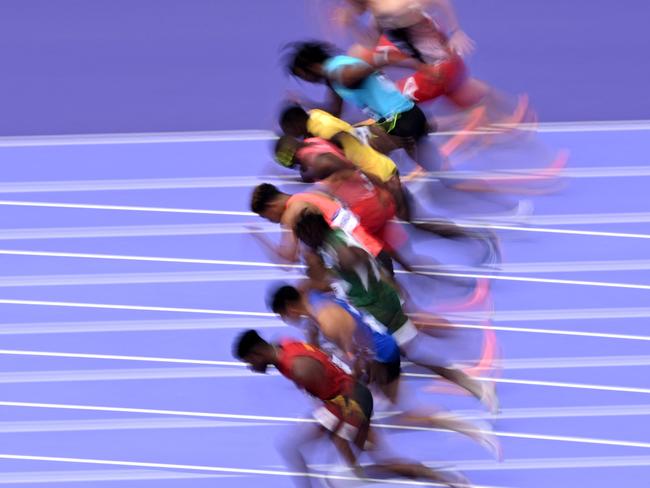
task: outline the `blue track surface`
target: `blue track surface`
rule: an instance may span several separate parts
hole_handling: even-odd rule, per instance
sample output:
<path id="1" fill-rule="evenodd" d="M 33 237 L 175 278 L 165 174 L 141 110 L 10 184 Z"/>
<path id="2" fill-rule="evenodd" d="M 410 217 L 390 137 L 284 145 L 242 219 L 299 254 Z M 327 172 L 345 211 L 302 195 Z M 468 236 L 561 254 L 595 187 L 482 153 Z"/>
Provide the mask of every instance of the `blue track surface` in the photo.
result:
<path id="1" fill-rule="evenodd" d="M 247 211 L 250 188 L 273 170 L 269 162 L 268 140 L 14 147 L 0 147 L 4 168 L 1 192 L 0 276 L 0 403 L 0 484 L 121 487 L 285 487 L 291 484 L 274 444 L 310 410 L 309 400 L 281 376 L 253 376 L 239 366 L 164 362 L 163 358 L 232 362 L 231 341 L 241 328 L 254 326 L 272 338 L 296 333 L 268 314 L 263 300 L 270 282 L 297 277 L 299 272 L 252 264 L 270 260 L 247 233 L 250 224 L 279 233 L 253 216 L 202 214 L 196 210 Z M 505 258 L 502 270 L 473 271 L 491 276 L 499 340 L 505 364 L 497 385 L 503 412 L 493 425 L 502 442 L 506 461 L 498 465 L 478 446 L 455 434 L 431 431 L 386 431 L 400 452 L 436 466 L 457 466 L 478 486 L 530 488 L 554 487 L 647 488 L 650 477 L 650 304 L 650 216 L 645 159 L 650 150 L 648 131 L 540 132 L 539 147 L 570 149 L 569 171 L 610 171 L 604 176 L 565 177 L 559 190 L 545 196 L 504 197 L 504 202 L 531 199 L 536 211 L 523 222 L 491 215 L 453 196 L 434 200 L 433 208 L 439 213 L 514 226 L 529 230 L 499 230 Z M 544 160 L 530 161 L 531 150 L 511 149 L 462 164 L 458 170 L 522 169 L 540 167 Z M 412 390 L 421 401 L 484 417 L 480 407 L 470 398 L 426 392 L 431 379 L 408 379 Z M 457 360 L 476 357 L 481 332 L 468 329 L 446 347 Z M 448 264 L 468 264 L 464 249 L 433 241 L 420 247 Z M 19 206 L 16 202 L 111 205 L 123 208 L 103 209 Z M 127 356 L 121 359 L 14 355 L 11 351 Z M 533 228 L 638 234 L 632 237 L 529 232 Z M 334 454 L 324 447 L 311 461 L 316 464 L 334 464 Z M 436 288 L 427 299 L 435 301 L 450 290 Z M 627 165 L 636 168 L 632 176 L 619 175 Z M 321 467 L 330 474 L 336 467 Z"/>

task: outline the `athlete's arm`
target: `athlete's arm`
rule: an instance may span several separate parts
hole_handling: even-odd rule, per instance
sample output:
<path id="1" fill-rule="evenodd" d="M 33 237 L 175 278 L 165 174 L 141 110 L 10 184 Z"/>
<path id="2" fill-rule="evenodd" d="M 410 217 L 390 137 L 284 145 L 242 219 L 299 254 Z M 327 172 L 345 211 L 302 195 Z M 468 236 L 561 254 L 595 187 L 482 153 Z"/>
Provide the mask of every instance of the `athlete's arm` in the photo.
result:
<path id="1" fill-rule="evenodd" d="M 320 344 L 320 334 L 319 330 L 317 326 L 310 322 L 307 327 L 305 333 L 308 343 L 319 348 Z"/>
<path id="2" fill-rule="evenodd" d="M 336 172 L 329 176 L 328 178 L 324 179 L 322 183 L 328 188 L 330 192 L 335 194 L 340 185 L 348 179 L 352 177 L 358 170 L 356 169 L 344 169 Z"/>
<path id="3" fill-rule="evenodd" d="M 276 246 L 262 235 L 256 234 L 251 234 L 271 252 L 273 256 L 283 262 L 290 263 L 297 263 L 299 255 L 299 242 L 293 231 L 293 227 L 297 216 L 307 205 L 302 202 L 294 202 L 284 213 L 281 222 L 281 226 L 290 232 L 282 232 L 280 243 Z"/>
<path id="4" fill-rule="evenodd" d="M 324 101 L 317 101 L 301 97 L 293 101 L 295 101 L 306 109 L 320 109 L 333 115 L 339 117 L 343 109 L 343 101 L 334 90 L 330 88 L 328 91 L 327 99 Z"/>
<path id="5" fill-rule="evenodd" d="M 330 87 L 328 96 L 329 100 L 326 106 L 321 109 L 325 111 L 338 118 L 341 114 L 343 110 L 343 99 Z"/>
<path id="6" fill-rule="evenodd" d="M 349 132 L 341 131 L 332 136 L 329 140 L 340 146 L 345 151 L 346 143 L 349 147 L 349 145 L 357 145 L 364 146 L 363 142 L 359 140 L 359 138 Z M 385 186 L 381 180 L 373 174 L 362 171 L 367 178 L 376 186 L 381 187 Z M 354 163 L 350 163 L 351 167 L 360 170 Z M 370 148 L 371 150 L 376 152 L 374 149 Z"/>
<path id="7" fill-rule="evenodd" d="M 268 252 L 271 255 L 271 259 L 275 259 L 285 263 L 294 263 L 298 261 L 298 241 L 292 233 L 284 232 L 282 235 L 280 244 L 276 245 L 260 233 L 252 232 L 251 234 Z"/>
<path id="8" fill-rule="evenodd" d="M 292 368 L 292 376 L 295 381 L 307 389 L 312 389 L 317 390 L 321 384 L 322 385 L 325 380 L 325 376 L 323 368 L 320 362 L 310 357 L 304 356 L 300 356 L 294 360 Z"/>
<path id="9" fill-rule="evenodd" d="M 322 333 L 343 352 L 347 361 L 352 361 L 356 355 L 356 350 L 354 342 L 354 332 L 356 325 L 352 316 L 341 307 L 335 304 L 331 304 L 321 309 L 317 316 L 319 327 Z"/>
<path id="10" fill-rule="evenodd" d="M 360 61 L 361 62 L 343 66 L 328 74 L 329 79 L 342 85 L 348 88 L 352 88 L 357 87 L 360 83 L 377 70 L 376 66 Z"/>
<path id="11" fill-rule="evenodd" d="M 308 164 L 310 171 L 316 181 L 319 181 L 327 178 L 338 171 L 344 170 L 355 169 L 355 165 L 349 161 L 333 154 L 320 154 L 312 158 L 311 157 Z"/>
<path id="12" fill-rule="evenodd" d="M 444 16 L 450 35 L 448 44 L 451 49 L 462 56 L 469 54 L 474 50 L 474 42 L 460 27 L 458 19 L 450 0 L 426 0 L 426 2 L 438 9 Z"/>
<path id="13" fill-rule="evenodd" d="M 326 292 L 331 291 L 329 270 L 325 266 L 320 256 L 312 251 L 307 250 L 302 253 L 307 267 L 306 274 L 308 279 L 303 281 L 298 287 L 300 291 L 316 290 Z"/>
<path id="14" fill-rule="evenodd" d="M 366 251 L 358 247 L 348 246 L 344 244 L 336 245 L 336 249 L 339 265 L 343 271 L 352 271 L 357 267 L 361 265 L 370 266 L 370 259 L 372 259 Z"/>

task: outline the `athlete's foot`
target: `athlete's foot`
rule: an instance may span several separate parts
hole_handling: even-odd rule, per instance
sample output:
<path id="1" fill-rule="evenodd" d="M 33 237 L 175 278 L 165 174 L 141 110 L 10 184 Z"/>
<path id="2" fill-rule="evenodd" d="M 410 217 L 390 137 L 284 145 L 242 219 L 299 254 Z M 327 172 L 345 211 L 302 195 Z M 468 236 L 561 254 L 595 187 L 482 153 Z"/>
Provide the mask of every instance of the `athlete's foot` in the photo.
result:
<path id="1" fill-rule="evenodd" d="M 489 412 L 493 415 L 497 415 L 500 409 L 499 406 L 499 402 L 494 383 L 490 382 L 482 383 L 481 390 L 480 401 L 486 406 Z"/>
<path id="2" fill-rule="evenodd" d="M 417 167 L 406 176 L 400 179 L 404 182 L 409 182 L 423 177 L 426 176 L 427 172 L 422 167 L 418 165 Z"/>
<path id="3" fill-rule="evenodd" d="M 440 152 L 445 159 L 445 170 L 452 169 L 448 159 L 451 154 L 467 143 L 469 139 L 473 136 L 472 132 L 485 121 L 485 116 L 486 110 L 484 106 L 479 106 L 470 112 L 467 122 L 460 130 L 440 148 Z"/>
<path id="4" fill-rule="evenodd" d="M 444 480 L 441 480 L 441 482 L 450 488 L 472 488 L 472 484 L 470 482 L 465 476 L 458 472 L 452 472 L 448 473 Z"/>
<path id="5" fill-rule="evenodd" d="M 482 421 L 476 422 L 476 427 L 481 430 L 475 431 L 474 438 L 479 444 L 492 454 L 492 455 L 497 461 L 502 462 L 503 460 L 503 454 L 501 444 L 497 437 L 492 433 L 492 429 L 489 423 Z"/>
<path id="6" fill-rule="evenodd" d="M 494 127 L 502 130 L 503 131 L 509 131 L 516 130 L 526 117 L 529 112 L 529 97 L 525 94 L 517 96 L 517 105 L 512 113 L 500 119 L 493 124 Z"/>
<path id="7" fill-rule="evenodd" d="M 480 278 L 475 280 L 475 285 L 469 295 L 465 298 L 458 302 L 450 303 L 446 304 L 445 308 L 445 312 L 460 312 L 474 309 L 482 305 L 490 296 L 489 292 L 490 288 L 489 280 L 484 278 Z"/>
<path id="8" fill-rule="evenodd" d="M 484 232 L 475 234 L 474 238 L 480 241 L 484 248 L 484 253 L 479 261 L 480 265 L 492 268 L 498 268 L 498 265 L 502 263 L 502 256 L 499 239 L 494 231 L 487 230 Z"/>

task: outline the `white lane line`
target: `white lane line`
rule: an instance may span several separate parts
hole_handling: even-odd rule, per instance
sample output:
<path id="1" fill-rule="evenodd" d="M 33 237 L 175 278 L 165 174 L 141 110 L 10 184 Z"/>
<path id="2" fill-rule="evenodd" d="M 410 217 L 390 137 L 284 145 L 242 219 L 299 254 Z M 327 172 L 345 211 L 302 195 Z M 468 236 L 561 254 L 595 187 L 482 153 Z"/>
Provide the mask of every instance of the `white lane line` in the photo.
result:
<path id="1" fill-rule="evenodd" d="M 266 377 L 251 372 L 240 363 L 234 363 L 228 367 L 198 367 L 154 368 L 121 369 L 117 368 L 92 370 L 60 370 L 8 372 L 0 373 L 0 384 L 48 383 L 61 382 L 116 381 L 210 378 L 262 378 Z M 587 390 L 650 394 L 650 388 L 644 388 L 591 384 L 536 380 L 482 377 L 476 377 L 477 380 L 498 383 Z M 429 373 L 403 373 L 404 377 L 413 378 L 436 379 L 440 377 Z"/>
<path id="2" fill-rule="evenodd" d="M 281 270 L 277 270 L 213 271 L 177 272 L 125 273 L 107 273 L 67 275 L 32 275 L 22 276 L 18 275 L 0 277 L 0 287 L 31 287 L 54 286 L 107 285 L 146 284 L 180 283 L 232 282 L 245 281 L 296 280 L 303 278 L 305 274 L 299 273 L 287 273 Z"/>
<path id="3" fill-rule="evenodd" d="M 161 415 L 218 418 L 245 420 L 297 423 L 315 423 L 315 419 L 294 417 L 282 417 L 236 414 L 228 414 L 205 412 L 196 412 L 131 408 L 123 407 L 113 407 L 44 403 L 16 402 L 0 401 L 0 406 L 23 408 L 57 409 L 83 411 L 101 411 L 131 413 L 151 413 Z M 563 442 L 607 445 L 616 446 L 650 448 L 650 443 L 644 442 L 612 440 L 582 437 L 529 434 L 527 433 L 501 432 L 493 431 L 493 435 L 505 437 L 544 440 Z M 395 430 L 410 430 L 436 432 L 442 431 L 436 428 L 407 426 L 375 423 L 374 427 Z"/>
<path id="4" fill-rule="evenodd" d="M 211 131 L 177 132 L 122 133 L 80 134 L 71 135 L 31 136 L 8 136 L 0 138 L 0 147 L 26 147 L 90 145 L 137 144 L 182 143 L 211 142 L 256 141 L 266 141 L 274 139 L 276 135 L 271 131 L 263 130 L 234 130 L 232 131 Z"/>
<path id="5" fill-rule="evenodd" d="M 457 220 L 461 224 L 471 225 L 478 223 L 484 223 L 496 220 L 496 225 L 508 223 L 518 223 L 525 219 L 526 223 L 532 225 L 568 225 L 642 223 L 650 223 L 650 212 L 624 212 L 620 213 L 596 213 L 535 215 L 523 217 L 516 215 L 502 215 L 497 217 L 493 215 L 479 216 L 459 216 Z M 133 206 L 98 204 L 80 203 L 52 202 L 12 200 L 0 200 L 0 206 L 37 207 L 76 209 L 153 212 L 207 215 L 245 216 L 258 217 L 254 212 L 211 209 L 181 208 L 141 206 Z M 236 223 L 243 226 L 247 224 Z M 427 222 L 424 218 L 421 222 Z"/>
<path id="6" fill-rule="evenodd" d="M 211 472 L 290 477 L 304 477 L 321 479 L 360 481 L 358 477 L 333 474 L 310 473 L 263 469 L 236 468 L 177 464 L 126 461 L 106 460 L 82 458 L 75 458 L 6 454 L 0 454 L 0 459 L 23 460 L 80 464 L 88 464 L 141 467 L 145 468 L 172 469 Z M 367 482 L 381 482 L 396 485 L 427 486 L 442 486 L 437 483 L 397 479 L 385 479 L 361 478 Z M 483 486 L 473 485 L 477 488 L 496 488 Z"/>
<path id="7" fill-rule="evenodd" d="M 494 360 L 493 367 L 508 370 L 552 369 L 559 368 L 626 367 L 650 366 L 650 356 L 630 355 L 628 356 L 604 356 L 570 357 L 517 358 Z M 196 365 L 244 367 L 244 363 L 233 361 L 222 361 L 203 359 L 142 356 L 106 354 L 25 350 L 5 349 L 0 349 L 0 356 L 21 356 L 88 359 L 162 363 L 173 364 L 191 364 Z M 465 361 L 451 361 L 456 364 L 463 364 Z M 427 375 L 434 378 L 434 375 Z"/>
<path id="8" fill-rule="evenodd" d="M 221 330 L 251 328 L 261 329 L 287 327 L 284 323 L 272 318 L 264 319 L 249 317 L 251 318 L 183 319 L 135 320 L 55 322 L 11 323 L 0 324 L 0 335 L 52 334 L 67 333 L 130 332 L 135 332 L 207 330 Z"/>
<path id="9" fill-rule="evenodd" d="M 96 321 L 60 322 L 48 322 L 0 324 L 0 335 L 54 334 L 67 333 L 77 333 L 161 331 L 206 330 L 220 330 L 250 328 L 262 329 L 287 327 L 283 322 L 271 319 L 265 320 L 253 317 L 245 319 L 194 319 L 176 320 L 172 319 L 154 320 Z M 498 330 L 503 332 L 532 333 L 540 334 L 630 340 L 650 341 L 650 336 L 555 329 L 546 329 L 473 324 L 454 323 L 460 328 L 483 330 L 488 329 Z"/>
<path id="10" fill-rule="evenodd" d="M 598 468 L 631 467 L 650 467 L 650 456 L 604 456 L 601 457 L 546 458 L 528 459 L 507 459 L 502 462 L 470 461 L 462 461 L 452 462 L 453 466 L 458 469 L 463 471 L 516 470 L 557 469 Z M 436 464 L 431 463 L 432 467 Z"/>
<path id="11" fill-rule="evenodd" d="M 265 141 L 272 140 L 277 137 L 273 131 L 254 129 L 244 130 L 156 132 L 132 133 L 104 133 L 37 136 L 5 136 L 0 138 L 0 147 L 29 147 L 52 146 L 90 145 L 119 144 L 146 144 L 169 143 L 245 141 Z M 645 131 L 650 130 L 650 120 L 614 120 L 610 121 L 543 122 L 532 124 L 519 124 L 516 128 L 544 133 L 603 132 L 620 132 Z M 433 133 L 434 136 L 444 136 L 458 134 L 455 131 Z M 499 124 L 504 127 L 513 127 L 508 124 Z"/>
<path id="12" fill-rule="evenodd" d="M 248 216 L 256 217 L 256 213 L 245 211 L 232 211 L 204 209 L 180 208 L 159 207 L 137 206 L 109 205 L 100 204 L 72 203 L 43 202 L 27 201 L 0 200 L 0 206 L 35 207 L 78 209 L 105 210 L 126 211 L 191 214 L 204 215 Z"/>
<path id="13" fill-rule="evenodd" d="M 116 237 L 183 236 L 240 234 L 261 233 L 279 233 L 284 232 L 279 225 L 256 221 L 245 223 L 188 224 L 121 226 L 52 227 L 14 228 L 4 229 L 0 236 L 0 240 L 27 240 Z M 474 220 L 459 220 L 454 221 L 458 226 L 469 228 L 480 228 L 521 232 L 544 233 L 566 235 L 572 235 L 642 239 L 650 239 L 650 234 L 602 231 L 548 228 L 499 224 L 498 222 L 490 222 Z M 638 220 L 645 222 L 645 218 L 641 216 Z M 428 222 L 426 219 L 416 222 Z M 636 220 L 632 216 L 628 220 Z"/>
<path id="14" fill-rule="evenodd" d="M 543 321 L 570 320 L 588 320 L 621 319 L 650 318 L 650 307 L 617 307 L 605 308 L 546 309 L 501 310 L 496 310 L 492 316 L 493 320 L 500 322 Z M 446 315 L 453 317 L 471 320 L 480 320 L 484 318 L 485 312 L 463 312 L 459 313 L 450 313 Z"/>
<path id="15" fill-rule="evenodd" d="M 178 308 L 122 305 L 82 303 L 4 299 L 0 299 L 0 304 L 38 306 L 46 306 L 100 309 L 135 310 L 144 311 L 177 312 L 185 313 L 248 316 L 257 317 L 277 317 L 272 313 L 216 310 L 207 309 Z M 549 329 L 542 329 L 515 327 L 509 327 L 495 326 L 490 328 L 497 330 L 516 332 L 524 332 L 582 336 L 586 336 L 606 338 L 614 338 L 636 340 L 649 340 L 646 336 L 573 331 L 560 331 Z M 460 328 L 483 329 L 487 327 L 473 324 L 454 324 Z"/>
<path id="16" fill-rule="evenodd" d="M 562 272 L 587 272 L 610 271 L 631 271 L 650 270 L 650 259 L 633 259 L 631 260 L 580 261 L 535 262 L 512 262 L 494 266 L 494 268 L 504 272 L 515 273 L 539 273 Z M 439 269 L 463 269 L 476 271 L 482 269 L 474 267 L 436 266 Z"/>
<path id="17" fill-rule="evenodd" d="M 493 325 L 488 326 L 472 324 L 460 324 L 454 323 L 454 326 L 460 328 L 482 330 L 489 329 L 506 332 L 533 333 L 551 335 L 558 335 L 582 337 L 587 337 L 613 339 L 631 340 L 650 341 L 650 336 L 645 336 L 629 334 L 606 333 L 566 330 L 532 328 L 522 327 L 512 327 Z"/>
<path id="18" fill-rule="evenodd" d="M 96 303 L 65 302 L 51 301 L 28 300 L 0 299 L 0 304 L 18 305 L 39 306 L 65 307 L 74 308 L 108 309 L 121 310 L 153 311 L 166 312 L 173 312 L 202 314 L 225 315 L 234 315 L 264 317 L 277 317 L 273 313 L 259 312 L 227 311 L 220 310 L 191 308 L 166 307 L 131 305 L 100 304 Z"/>
<path id="19" fill-rule="evenodd" d="M 523 219 L 527 224 L 544 226 L 549 225 L 570 225 L 605 224 L 646 223 L 650 222 L 650 212 L 623 212 L 619 213 L 596 213 L 562 214 L 534 215 L 524 217 L 516 215 L 503 215 L 496 217 L 491 215 L 481 216 L 463 216 L 458 218 L 459 222 L 468 224 L 486 222 L 497 220 L 496 224 L 502 223 L 520 223 Z"/>
<path id="20" fill-rule="evenodd" d="M 442 470 L 455 469 L 463 471 L 532 470 L 561 469 L 600 468 L 633 467 L 650 467 L 650 456 L 600 456 L 598 457 L 534 458 L 512 459 L 506 459 L 501 462 L 494 461 L 470 460 L 444 461 L 445 466 L 440 467 L 441 461 L 425 461 L 424 464 L 437 467 Z M 321 470 L 333 470 L 338 468 L 342 472 L 346 471 L 341 465 L 327 464 L 319 464 L 309 466 Z"/>
<path id="21" fill-rule="evenodd" d="M 47 351 L 8 350 L 6 350 L 7 349 L 0 350 L 0 355 L 28 356 L 49 357 L 70 358 L 91 359 L 114 360 L 131 361 L 150 362 L 165 363 L 188 364 L 220 366 L 227 366 L 244 367 L 244 363 L 233 361 L 221 361 L 184 358 L 155 357 L 147 356 L 134 356 L 84 353 L 55 352 Z"/>
<path id="22" fill-rule="evenodd" d="M 192 258 L 162 257 L 107 254 L 82 253 L 40 251 L 28 251 L 22 250 L 0 249 L 0 255 L 47 257 L 69 258 L 134 261 L 175 263 L 188 264 L 206 264 L 223 265 L 244 266 L 299 269 L 304 269 L 305 265 L 291 264 L 281 264 L 265 262 L 227 260 Z"/>
<path id="23" fill-rule="evenodd" d="M 12 182 L 0 182 L 0 194 L 21 193 L 40 193 L 114 191 L 205 189 L 230 188 L 251 188 L 265 182 L 277 185 L 285 185 L 308 186 L 308 184 L 286 177 L 276 175 L 256 176 L 211 177 L 152 178 L 148 179 L 117 179 L 95 180 L 59 180 Z M 642 173 L 640 165 L 637 173 Z"/>
<path id="24" fill-rule="evenodd" d="M 278 423 L 217 420 L 209 420 L 189 418 L 171 418 L 158 417 L 154 418 L 137 418 L 95 419 L 53 420 L 7 421 L 0 423 L 0 433 L 55 432 L 111 431 L 118 430 L 182 429 L 201 429 L 276 426 Z"/>
<path id="25" fill-rule="evenodd" d="M 241 475 L 229 474 L 191 473 L 176 471 L 135 469 L 114 469 L 102 470 L 98 469 L 88 470 L 56 470 L 0 473 L 0 484 L 23 484 L 66 483 L 98 482 L 105 481 L 130 481 L 153 480 L 196 479 L 239 477 Z"/>
<path id="26" fill-rule="evenodd" d="M 210 271 L 198 271 L 186 272 L 182 271 L 164 272 L 60 274 L 40 275 L 17 275 L 0 277 L 0 287 L 23 287 L 137 284 L 177 283 L 226 282 L 300 279 L 305 275 L 296 272 L 290 273 L 280 269 L 254 271 L 244 270 Z M 627 261 L 606 261 L 531 263 L 515 263 L 505 264 L 498 267 L 476 267 L 451 265 L 429 266 L 415 266 L 416 269 L 427 270 L 478 272 L 489 270 L 516 273 L 586 272 L 603 271 L 633 271 L 650 270 L 650 260 L 631 260 Z M 222 261 L 221 264 L 233 264 L 237 262 Z"/>
<path id="27" fill-rule="evenodd" d="M 265 182 L 277 185 L 308 186 L 308 184 L 296 180 L 288 175 L 255 175 L 251 176 L 155 178 L 141 179 L 67 180 L 24 181 L 0 182 L 0 194 L 23 193 L 42 193 L 112 191 L 164 190 L 234 188 L 251 188 L 256 185 Z M 561 178 L 587 178 L 640 177 L 650 176 L 650 166 L 630 166 L 585 167 L 565 168 L 561 171 Z M 461 179 L 474 178 L 489 179 L 519 178 L 523 175 L 543 173 L 547 168 L 532 168 L 498 169 L 486 171 L 457 170 L 449 171 L 429 172 L 428 176 L 432 178 Z"/>
<path id="28" fill-rule="evenodd" d="M 650 289 L 650 285 L 629 283 L 609 282 L 581 280 L 573 280 L 553 278 L 544 278 L 526 277 L 510 276 L 497 274 L 471 273 L 473 272 L 461 273 L 426 271 L 420 271 L 418 274 L 434 276 L 442 276 L 472 278 L 480 278 L 497 280 L 535 283 L 556 284 L 586 286 L 632 289 L 646 290 Z M 407 272 L 398 270 L 397 274 L 407 274 Z M 283 265 L 278 264 L 274 264 L 273 267 L 283 267 Z M 20 280 L 20 278 L 13 277 L 14 280 Z M 198 281 L 211 281 L 209 280 L 201 279 Z M 153 281 L 142 281 L 141 282 L 150 283 Z M 6 286 L 22 286 L 18 284 Z M 88 276 L 87 280 L 94 280 Z M 214 281 L 224 281 L 220 279 Z M 97 280 L 101 279 L 98 276 Z M 18 283 L 18 281 L 13 282 Z"/>
<path id="29" fill-rule="evenodd" d="M 91 370 L 59 370 L 8 372 L 0 372 L 0 384 L 56 383 L 61 382 L 127 381 L 163 380 L 184 379 L 256 377 L 250 370 L 237 366 L 224 368 L 208 367 L 151 368 L 121 369 L 116 368 Z"/>
<path id="30" fill-rule="evenodd" d="M 93 238 L 122 237 L 150 237 L 173 236 L 198 236 L 259 233 L 282 233 L 280 225 L 255 222 L 255 229 L 251 229 L 248 224 L 240 223 L 194 224 L 144 225 L 120 226 L 61 227 L 50 227 L 22 228 L 4 229 L 0 235 L 0 241 L 7 240 L 35 240 Z"/>
<path id="31" fill-rule="evenodd" d="M 514 420 L 521 419 L 546 418 L 573 418 L 594 417 L 643 416 L 650 415 L 650 405 L 609 405 L 606 406 L 553 407 L 541 408 L 522 408 L 502 409 L 499 413 L 498 418 Z M 466 410 L 455 410 L 455 413 L 467 419 L 488 419 L 491 417 L 486 412 Z"/>
<path id="32" fill-rule="evenodd" d="M 506 168 L 486 170 L 469 170 L 435 171 L 426 173 L 427 179 L 434 181 L 439 178 L 450 179 L 457 179 L 461 180 L 471 178 L 476 178 L 486 180 L 497 179 L 495 180 L 521 179 L 522 176 L 537 176 L 549 178 L 547 175 L 550 168 L 539 167 L 537 168 Z M 572 178 L 576 179 L 641 177 L 650 176 L 650 166 L 644 165 L 634 165 L 632 166 L 596 166 L 566 167 L 561 169 L 558 173 L 557 177 L 562 178 Z M 3 187 L 0 183 L 0 194 Z M 10 185 L 13 183 L 6 183 Z"/>
<path id="33" fill-rule="evenodd" d="M 566 235 L 574 235 L 600 237 L 614 237 L 621 238 L 644 239 L 650 239 L 650 234 L 634 233 L 599 231 L 586 231 L 567 229 L 532 227 L 521 227 L 508 225 L 492 224 L 472 224 L 468 222 L 455 222 L 458 226 L 470 228 L 480 228 L 496 230 L 503 230 L 521 232 L 542 233 Z"/>
<path id="34" fill-rule="evenodd" d="M 650 120 L 638 119 L 640 120 L 623 120 L 601 121 L 578 121 L 556 122 L 529 123 L 516 125 L 508 124 L 494 124 L 506 127 L 519 127 L 539 132 L 562 133 L 585 132 L 608 132 L 631 131 L 645 131 L 650 130 Z"/>
<path id="35" fill-rule="evenodd" d="M 234 420 L 212 420 L 192 417 L 156 416 L 156 417 L 84 419 L 60 420 L 46 420 L 8 421 L 0 422 L 0 433 L 39 432 L 56 432 L 122 430 L 177 429 L 208 429 L 250 427 L 278 427 L 278 422 L 265 422 Z M 501 409 L 498 419 L 518 420 L 560 418 L 584 418 L 646 416 L 650 415 L 650 405 L 615 405 L 613 406 L 526 408 Z M 487 412 L 456 410 L 456 414 L 467 420 L 484 420 L 492 418 Z M 376 412 L 375 421 L 392 416 L 401 412 Z"/>
<path id="36" fill-rule="evenodd" d="M 577 383 L 536 380 L 530 380 L 484 377 L 475 377 L 476 380 L 482 381 L 498 383 L 523 385 L 565 388 L 582 389 L 600 391 L 610 391 L 634 393 L 650 394 L 650 388 L 627 387 Z M 437 378 L 436 375 L 421 373 L 404 373 L 403 376 L 417 378 Z"/>
<path id="37" fill-rule="evenodd" d="M 601 287 L 631 289 L 646 290 L 650 290 L 650 285 L 626 283 L 577 280 L 549 278 L 522 277 L 477 273 L 458 273 L 419 271 L 418 273 L 423 275 L 474 278 L 479 278 L 506 281 L 537 283 L 571 285 Z M 400 274 L 399 270 L 397 273 Z"/>

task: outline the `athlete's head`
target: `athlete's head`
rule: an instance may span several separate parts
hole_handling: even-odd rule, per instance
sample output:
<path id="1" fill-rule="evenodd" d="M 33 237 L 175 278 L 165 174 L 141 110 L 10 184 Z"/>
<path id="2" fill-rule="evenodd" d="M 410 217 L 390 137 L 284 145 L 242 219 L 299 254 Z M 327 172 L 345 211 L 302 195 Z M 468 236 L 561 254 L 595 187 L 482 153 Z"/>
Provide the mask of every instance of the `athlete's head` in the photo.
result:
<path id="1" fill-rule="evenodd" d="M 275 353 L 273 346 L 264 340 L 256 331 L 251 329 L 240 334 L 234 343 L 234 356 L 249 364 L 252 370 L 256 372 L 265 373 L 269 365 L 274 363 Z"/>
<path id="2" fill-rule="evenodd" d="M 281 222 L 289 195 L 282 192 L 272 184 L 264 183 L 259 185 L 255 188 L 251 197 L 251 210 L 260 216 L 272 222 L 277 223 Z"/>
<path id="3" fill-rule="evenodd" d="M 298 162 L 296 159 L 296 154 L 303 145 L 303 143 L 291 135 L 283 135 L 275 142 L 274 153 L 276 162 L 281 165 L 288 168 L 294 168 Z"/>
<path id="4" fill-rule="evenodd" d="M 309 115 L 301 105 L 292 105 L 285 108 L 280 114 L 279 123 L 282 130 L 285 134 L 298 138 L 307 137 L 308 133 L 307 124 L 309 119 Z"/>
<path id="5" fill-rule="evenodd" d="M 315 250 L 320 248 L 324 243 L 327 236 L 331 230 L 329 225 L 321 213 L 317 213 L 307 209 L 303 210 L 295 225 L 294 230 L 296 237 L 310 248 Z"/>
<path id="6" fill-rule="evenodd" d="M 273 312 L 281 316 L 282 320 L 291 325 L 297 325 L 303 316 L 306 315 L 306 310 L 302 299 L 302 295 L 300 291 L 294 287 L 289 285 L 284 285 L 277 289 L 273 294 L 270 301 L 270 305 Z"/>
<path id="7" fill-rule="evenodd" d="M 317 41 L 311 41 L 309 42 L 298 42 L 290 44 L 287 48 L 286 58 L 287 68 L 291 74 L 305 81 L 314 83 L 319 82 L 324 80 L 324 69 L 323 64 L 334 55 L 333 47 L 325 43 Z"/>

